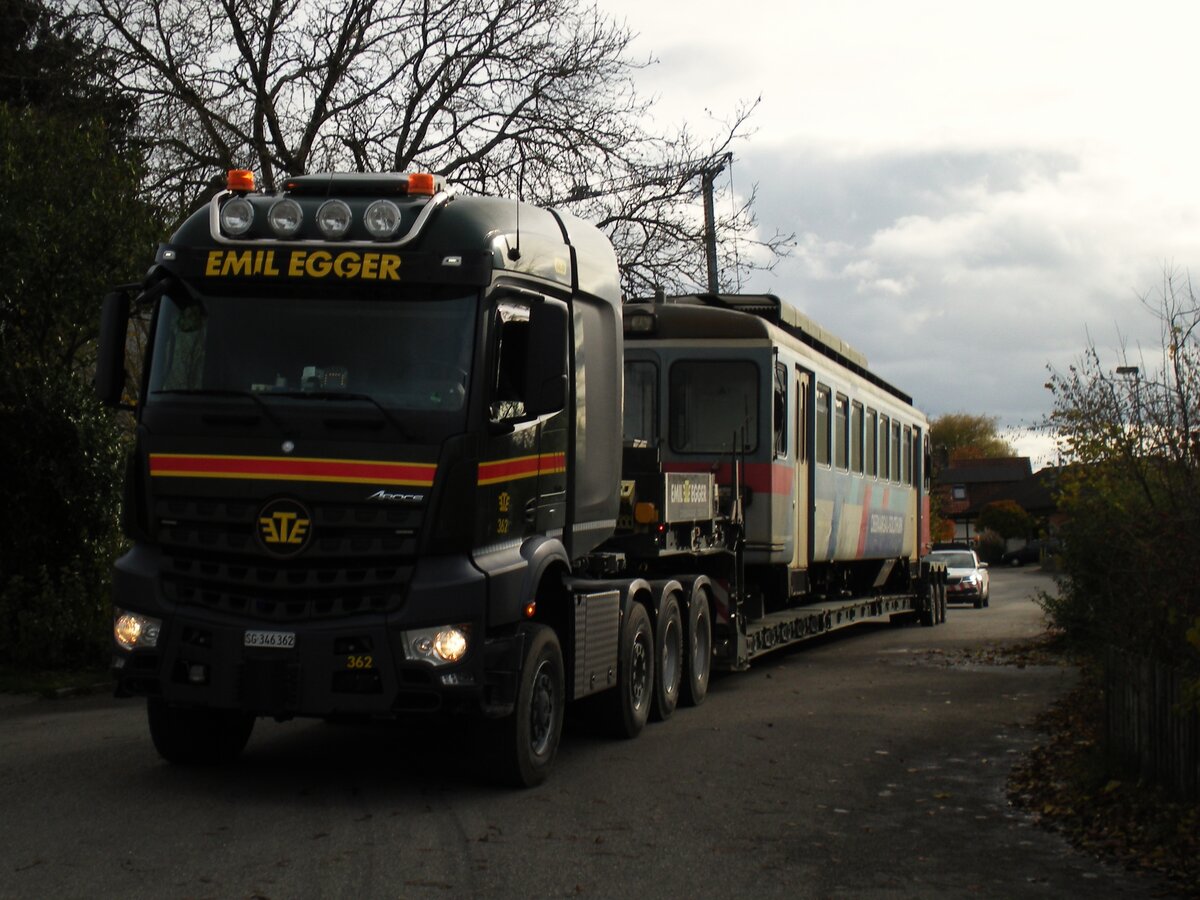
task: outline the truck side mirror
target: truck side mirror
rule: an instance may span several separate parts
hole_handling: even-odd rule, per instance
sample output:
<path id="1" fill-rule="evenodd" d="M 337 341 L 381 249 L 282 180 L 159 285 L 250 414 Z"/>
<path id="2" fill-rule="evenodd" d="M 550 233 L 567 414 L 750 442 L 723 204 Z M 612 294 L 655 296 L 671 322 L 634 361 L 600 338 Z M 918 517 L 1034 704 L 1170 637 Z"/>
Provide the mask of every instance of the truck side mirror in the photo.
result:
<path id="1" fill-rule="evenodd" d="M 568 311 L 565 305 L 550 300 L 532 306 L 530 310 L 528 355 L 526 361 L 526 387 L 525 410 L 527 414 L 536 416 L 562 410 L 566 404 L 567 392 L 566 352 L 568 335 Z"/>
<path id="2" fill-rule="evenodd" d="M 98 398 L 105 406 L 120 407 L 125 384 L 125 352 L 126 334 L 130 311 L 130 299 L 128 294 L 123 292 L 113 292 L 104 297 L 101 316 L 98 352 L 93 387 Z"/>

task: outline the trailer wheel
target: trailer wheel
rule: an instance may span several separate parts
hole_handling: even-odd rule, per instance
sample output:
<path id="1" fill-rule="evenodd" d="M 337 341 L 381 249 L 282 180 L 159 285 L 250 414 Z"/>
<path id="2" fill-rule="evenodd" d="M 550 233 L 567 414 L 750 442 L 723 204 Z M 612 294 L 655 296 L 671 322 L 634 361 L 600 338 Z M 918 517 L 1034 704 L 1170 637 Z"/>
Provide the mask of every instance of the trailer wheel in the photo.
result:
<path id="1" fill-rule="evenodd" d="M 919 614 L 920 621 L 923 626 L 932 627 L 945 622 L 946 616 L 946 605 L 944 589 L 934 580 L 926 581 L 925 594 L 926 594 L 924 607 Z"/>
<path id="2" fill-rule="evenodd" d="M 663 601 L 658 614 L 655 632 L 656 656 L 657 663 L 653 704 L 651 715 L 655 720 L 664 721 L 672 715 L 679 701 L 681 683 L 683 679 L 683 630 L 679 604 L 675 594 L 669 594 Z"/>
<path id="3" fill-rule="evenodd" d="M 493 722 L 492 747 L 498 780 L 517 787 L 533 787 L 546 779 L 555 758 L 561 737 L 565 699 L 564 667 L 560 643 L 554 631 L 545 625 L 533 623 L 527 626 L 526 647 L 513 714 Z"/>
<path id="4" fill-rule="evenodd" d="M 649 615 L 642 603 L 632 602 L 621 626 L 617 680 L 616 687 L 605 694 L 604 722 L 607 730 L 620 738 L 634 738 L 640 733 L 648 718 L 653 700 L 655 680 L 655 644 Z"/>
<path id="5" fill-rule="evenodd" d="M 712 645 L 712 632 L 710 612 L 706 595 L 701 591 L 695 594 L 689 604 L 685 639 L 684 676 L 681 688 L 681 702 L 686 706 L 699 706 L 703 701 L 707 693 L 711 671 Z"/>
<path id="6" fill-rule="evenodd" d="M 253 715 L 236 711 L 201 709 L 172 706 L 160 698 L 149 698 L 147 705 L 148 723 L 153 743 L 159 755 L 169 762 L 182 765 L 210 765 L 230 762 L 240 754 L 248 741 L 255 722 Z"/>

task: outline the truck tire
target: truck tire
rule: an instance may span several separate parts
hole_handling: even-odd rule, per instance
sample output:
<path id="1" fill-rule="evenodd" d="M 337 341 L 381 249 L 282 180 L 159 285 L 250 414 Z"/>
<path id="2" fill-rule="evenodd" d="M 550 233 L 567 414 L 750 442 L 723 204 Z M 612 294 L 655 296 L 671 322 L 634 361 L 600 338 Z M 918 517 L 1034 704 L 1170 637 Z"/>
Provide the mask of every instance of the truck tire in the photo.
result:
<path id="1" fill-rule="evenodd" d="M 673 714 L 679 701 L 684 664 L 684 644 L 681 614 L 678 600 L 674 594 L 669 594 L 663 600 L 657 618 L 655 633 L 656 657 L 656 670 L 655 687 L 651 717 L 657 721 L 665 721 Z"/>
<path id="2" fill-rule="evenodd" d="M 605 704 L 603 718 L 605 729 L 617 737 L 630 739 L 636 737 L 646 724 L 653 700 L 655 680 L 655 643 L 649 615 L 641 602 L 631 602 L 621 627 L 620 635 L 617 682 L 615 687 L 604 695 Z"/>
<path id="3" fill-rule="evenodd" d="M 173 706 L 160 698 L 149 698 L 147 705 L 148 723 L 153 743 L 160 756 L 169 762 L 182 765 L 212 765 L 230 762 L 241 753 L 249 739 L 256 719 L 253 715 L 236 711 L 202 709 Z"/>
<path id="4" fill-rule="evenodd" d="M 711 671 L 712 647 L 712 636 L 711 617 L 706 594 L 701 590 L 693 595 L 689 605 L 685 633 L 684 676 L 681 686 L 680 699 L 685 706 L 693 707 L 701 704 L 707 693 Z"/>
<path id="5" fill-rule="evenodd" d="M 490 738 L 497 779 L 505 784 L 518 787 L 532 787 L 545 781 L 553 764 L 561 738 L 565 700 L 564 666 L 560 643 L 554 631 L 545 625 L 528 624 L 526 642 L 515 707 L 512 714 L 492 723 Z"/>

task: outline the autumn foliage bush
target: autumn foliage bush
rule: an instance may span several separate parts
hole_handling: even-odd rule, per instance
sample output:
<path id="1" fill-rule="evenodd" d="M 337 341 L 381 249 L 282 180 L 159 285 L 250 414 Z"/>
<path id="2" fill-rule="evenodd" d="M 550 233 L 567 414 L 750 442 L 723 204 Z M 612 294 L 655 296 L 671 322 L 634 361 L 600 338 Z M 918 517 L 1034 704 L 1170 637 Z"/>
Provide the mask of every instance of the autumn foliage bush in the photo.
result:
<path id="1" fill-rule="evenodd" d="M 1060 532 L 1063 542 L 1061 591 L 1044 602 L 1054 622 L 1070 637 L 1093 650 L 1111 646 L 1176 667 L 1200 686 L 1200 594 L 1195 585 L 1200 561 L 1200 306 L 1189 286 L 1168 275 L 1158 301 L 1146 304 L 1159 319 L 1162 338 L 1159 359 L 1121 357 L 1119 367 L 1107 369 L 1093 346 L 1066 372 L 1053 372 L 1048 386 L 1055 396 L 1051 422 L 1059 438 L 1060 450 L 1071 462 L 1060 478 L 1059 509 L 1068 517 Z"/>

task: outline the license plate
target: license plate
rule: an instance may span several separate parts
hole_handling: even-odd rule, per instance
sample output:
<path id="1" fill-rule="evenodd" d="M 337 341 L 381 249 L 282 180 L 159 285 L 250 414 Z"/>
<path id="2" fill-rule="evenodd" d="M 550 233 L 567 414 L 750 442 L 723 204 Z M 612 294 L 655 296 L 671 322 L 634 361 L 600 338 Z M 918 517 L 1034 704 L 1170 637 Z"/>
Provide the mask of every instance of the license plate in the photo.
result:
<path id="1" fill-rule="evenodd" d="M 255 630 L 247 630 L 244 636 L 244 646 L 258 648 L 291 649 L 295 648 L 295 632 L 289 632 Z"/>

